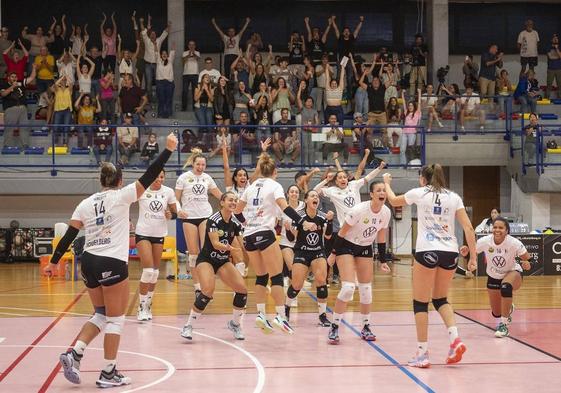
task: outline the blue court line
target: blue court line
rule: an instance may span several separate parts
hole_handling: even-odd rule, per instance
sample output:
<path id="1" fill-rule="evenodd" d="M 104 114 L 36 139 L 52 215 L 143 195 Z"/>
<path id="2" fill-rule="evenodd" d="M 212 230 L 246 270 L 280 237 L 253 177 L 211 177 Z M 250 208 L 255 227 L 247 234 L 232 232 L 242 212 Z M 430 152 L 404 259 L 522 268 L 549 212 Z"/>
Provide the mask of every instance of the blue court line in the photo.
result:
<path id="1" fill-rule="evenodd" d="M 418 385 L 422 388 L 429 393 L 435 393 L 435 391 L 431 388 L 409 371 L 406 367 L 402 366 L 399 362 L 377 345 L 370 341 L 365 341 L 366 345 L 367 344 L 375 350 L 387 360 L 395 366 Z M 356 335 L 360 338 L 360 332 L 354 327 L 346 321 L 347 320 L 342 319 L 342 324 L 348 328 Z M 304 292 L 316 302 L 317 302 L 317 297 L 307 289 L 303 289 Z M 328 312 L 333 312 L 331 308 L 327 307 Z"/>

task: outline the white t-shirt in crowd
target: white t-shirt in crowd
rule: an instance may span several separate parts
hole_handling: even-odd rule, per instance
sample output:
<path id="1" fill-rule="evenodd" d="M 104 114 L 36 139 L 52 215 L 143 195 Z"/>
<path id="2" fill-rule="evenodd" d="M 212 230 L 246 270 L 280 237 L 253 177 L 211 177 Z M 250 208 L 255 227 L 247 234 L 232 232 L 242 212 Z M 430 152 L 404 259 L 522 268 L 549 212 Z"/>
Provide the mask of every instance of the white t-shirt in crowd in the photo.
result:
<path id="1" fill-rule="evenodd" d="M 77 220 L 83 223 L 85 234 L 85 240 L 84 251 L 97 256 L 109 257 L 128 262 L 129 250 L 129 215 L 130 205 L 137 200 L 136 182 L 120 189 L 112 189 L 97 193 L 83 200 L 77 207 L 72 216 L 72 220 Z"/>
<path id="2" fill-rule="evenodd" d="M 178 204 L 173 189 L 162 185 L 159 190 L 147 189 L 139 199 L 139 215 L 135 233 L 138 235 L 152 237 L 164 237 L 168 235 L 167 224 L 167 220 L 165 216 L 165 212 L 169 204 Z"/>
<path id="3" fill-rule="evenodd" d="M 293 222 L 293 220 L 284 213 L 282 213 L 280 217 L 282 227 L 281 232 L 281 237 L 279 243 L 280 245 L 289 247 L 293 248 L 295 244 L 295 240 L 293 241 L 288 240 L 287 236 L 286 235 L 286 229 L 285 224 L 289 222 L 291 226 Z M 297 208 L 294 210 L 298 211 L 304 208 L 305 206 L 304 202 L 300 201 L 299 202 Z"/>
<path id="4" fill-rule="evenodd" d="M 224 48 L 224 55 L 236 55 L 236 57 L 239 53 L 239 48 L 240 36 L 239 34 L 232 37 L 225 35 L 223 36 Z"/>
<path id="5" fill-rule="evenodd" d="M 337 132 L 332 132 L 332 131 L 334 127 L 329 126 L 327 127 L 323 127 L 322 130 L 322 134 L 326 135 L 326 138 L 325 143 L 334 144 L 341 143 L 343 139 L 338 136 Z M 343 133 L 343 129 L 340 127 L 335 127 L 339 132 Z"/>
<path id="6" fill-rule="evenodd" d="M 513 271 L 523 272 L 521 265 L 517 262 L 515 258 L 524 255 L 527 251 L 525 247 L 521 241 L 509 235 L 507 235 L 504 241 L 500 245 L 495 244 L 493 235 L 487 235 L 477 240 L 476 250 L 478 254 L 484 252 L 486 261 L 486 272 L 488 276 L 497 279 L 503 279 L 508 272 Z"/>
<path id="7" fill-rule="evenodd" d="M 205 173 L 196 176 L 191 170 L 179 176 L 176 182 L 176 190 L 182 190 L 181 201 L 182 210 L 187 213 L 187 219 L 208 218 L 212 213 L 212 208 L 209 202 L 208 194 L 210 190 L 217 188 L 217 185 L 211 176 Z"/>
<path id="8" fill-rule="evenodd" d="M 431 107 L 436 105 L 438 100 L 438 97 L 433 95 L 429 96 L 426 93 L 422 95 L 421 100 L 421 104 L 423 108 Z"/>
<path id="9" fill-rule="evenodd" d="M 522 30 L 519 34 L 517 42 L 520 46 L 520 57 L 538 57 L 538 49 L 539 35 L 537 31 L 533 30 L 530 33 L 526 30 Z"/>
<path id="10" fill-rule="evenodd" d="M 155 45 L 150 39 L 147 33 L 147 29 L 141 30 L 141 34 L 145 47 L 144 60 L 149 63 L 156 63 L 159 56 L 161 45 L 168 35 L 168 31 L 164 30 L 160 36 L 155 39 Z"/>
<path id="11" fill-rule="evenodd" d="M 466 109 L 469 113 L 470 112 L 474 111 L 476 105 L 480 105 L 480 98 L 478 94 L 476 93 L 472 93 L 471 96 L 463 96 L 459 99 L 462 105 L 466 105 Z"/>
<path id="12" fill-rule="evenodd" d="M 245 223 L 244 237 L 260 231 L 274 231 L 277 218 L 281 212 L 276 201 L 281 198 L 285 198 L 284 191 L 281 185 L 273 179 L 267 178 L 260 178 L 247 187 L 240 199 L 246 203 L 243 213 L 246 220 Z"/>
<path id="13" fill-rule="evenodd" d="M 173 63 L 175 56 L 175 51 L 171 50 L 168 56 L 168 60 L 167 65 L 162 59 L 159 55 L 157 59 L 156 76 L 156 80 L 166 80 L 172 82 L 174 81 Z"/>
<path id="14" fill-rule="evenodd" d="M 376 239 L 378 232 L 384 229 L 388 228 L 391 217 L 391 210 L 384 204 L 378 213 L 373 213 L 370 200 L 358 204 L 348 211 L 345 217 L 345 222 L 351 226 L 351 228 L 345 235 L 343 238 L 354 244 L 361 246 L 371 246 Z"/>
<path id="15" fill-rule="evenodd" d="M 221 74 L 218 70 L 214 69 L 209 70 L 203 69 L 199 74 L 198 82 L 200 83 L 204 74 L 208 74 L 213 84 L 217 84 L 219 79 L 221 76 Z"/>
<path id="16" fill-rule="evenodd" d="M 182 58 L 186 58 L 184 64 L 183 75 L 199 75 L 199 64 L 198 62 L 200 58 L 200 52 L 195 50 L 191 56 L 189 50 L 182 53 Z"/>
<path id="17" fill-rule="evenodd" d="M 334 186 L 322 189 L 323 195 L 329 199 L 335 206 L 338 223 L 342 226 L 345 221 L 345 215 L 352 207 L 361 202 L 360 190 L 365 184 L 364 179 L 350 181 L 345 189 Z"/>
<path id="18" fill-rule="evenodd" d="M 417 204 L 418 232 L 416 244 L 416 252 L 425 251 L 441 251 L 458 252 L 458 244 L 455 234 L 455 221 L 456 211 L 465 208 L 462 199 L 455 193 L 449 190 L 444 189 L 440 192 L 434 192 L 431 187 L 418 187 L 404 194 L 407 205 Z"/>

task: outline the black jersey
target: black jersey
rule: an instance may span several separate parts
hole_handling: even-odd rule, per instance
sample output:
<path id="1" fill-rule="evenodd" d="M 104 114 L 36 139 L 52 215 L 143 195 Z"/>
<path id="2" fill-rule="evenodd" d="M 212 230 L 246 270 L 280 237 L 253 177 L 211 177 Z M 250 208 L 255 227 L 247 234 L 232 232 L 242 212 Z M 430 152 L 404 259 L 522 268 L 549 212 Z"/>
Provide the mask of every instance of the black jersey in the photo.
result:
<path id="1" fill-rule="evenodd" d="M 307 214 L 305 209 L 297 211 L 304 219 L 299 225 L 294 224 L 298 231 L 296 242 L 294 246 L 294 250 L 309 251 L 319 251 L 324 249 L 324 229 L 327 224 L 327 219 L 323 212 L 317 210 L 317 214 L 312 218 Z M 318 228 L 314 231 L 306 231 L 303 229 L 303 221 L 314 222 Z"/>
<path id="2" fill-rule="evenodd" d="M 242 229 L 241 225 L 233 220 L 233 215 L 228 223 L 225 221 L 220 212 L 216 212 L 207 219 L 204 246 L 199 255 L 219 261 L 229 260 L 230 251 L 219 251 L 214 248 L 208 234 L 212 232 L 218 232 L 219 240 L 223 245 L 232 244 L 233 239 L 241 234 Z"/>

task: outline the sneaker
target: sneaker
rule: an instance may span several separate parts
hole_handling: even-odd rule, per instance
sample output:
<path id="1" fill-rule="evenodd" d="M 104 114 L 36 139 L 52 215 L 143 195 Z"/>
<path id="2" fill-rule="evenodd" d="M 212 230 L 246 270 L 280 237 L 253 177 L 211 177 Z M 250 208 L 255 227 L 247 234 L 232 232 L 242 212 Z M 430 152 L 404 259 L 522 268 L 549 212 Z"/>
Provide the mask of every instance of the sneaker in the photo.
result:
<path id="1" fill-rule="evenodd" d="M 149 319 L 147 320 L 152 320 L 153 318 L 151 307 L 151 304 L 148 304 L 146 310 L 146 317 Z"/>
<path id="2" fill-rule="evenodd" d="M 290 299 L 287 303 L 288 306 L 291 307 L 298 307 L 298 299 L 297 297 L 293 299 Z"/>
<path id="3" fill-rule="evenodd" d="M 328 340 L 329 344 L 335 345 L 339 344 L 340 341 L 338 331 L 338 325 L 334 324 L 332 324 L 328 335 Z"/>
<path id="4" fill-rule="evenodd" d="M 283 318 L 278 315 L 273 319 L 273 324 L 278 328 L 284 332 L 289 334 L 293 334 L 295 332 L 294 331 L 288 322 L 288 320 Z"/>
<path id="5" fill-rule="evenodd" d="M 336 285 L 340 284 L 340 280 L 339 276 L 334 274 L 332 278 L 332 279 L 331 283 L 335 285 Z"/>
<path id="6" fill-rule="evenodd" d="M 192 329 L 193 331 L 192 325 L 184 325 L 184 326 L 181 332 L 181 336 L 186 339 L 191 340 L 192 340 Z"/>
<path id="7" fill-rule="evenodd" d="M 107 388 L 120 386 L 127 385 L 131 384 L 131 378 L 123 376 L 115 367 L 110 373 L 106 373 L 105 371 L 101 371 L 100 378 L 96 381 L 96 385 L 101 388 Z"/>
<path id="8" fill-rule="evenodd" d="M 484 132 L 485 129 L 483 125 L 481 125 L 480 128 L 480 132 Z"/>
<path id="9" fill-rule="evenodd" d="M 497 328 L 495 332 L 495 337 L 500 338 L 506 337 L 509 336 L 509 330 L 507 325 L 503 323 L 500 323 Z"/>
<path id="10" fill-rule="evenodd" d="M 441 121 L 438 121 L 438 124 L 439 128 L 443 128 L 444 127 Z"/>
<path id="11" fill-rule="evenodd" d="M 428 368 L 430 367 L 429 354 L 427 350 L 425 353 L 421 354 L 418 351 L 414 358 L 408 361 L 408 366 L 413 367 L 424 368 Z"/>
<path id="12" fill-rule="evenodd" d="M 508 317 L 508 323 L 511 323 L 512 321 L 512 315 L 515 310 L 515 306 L 514 303 L 511 303 L 510 311 Z"/>
<path id="13" fill-rule="evenodd" d="M 273 328 L 269 321 L 267 320 L 266 316 L 261 313 L 259 313 L 256 318 L 256 326 L 262 330 L 264 334 L 269 334 L 273 332 Z"/>
<path id="14" fill-rule="evenodd" d="M 141 303 L 138 308 L 137 313 L 137 320 L 140 321 L 148 321 L 149 319 L 146 308 L 146 305 Z"/>
<path id="15" fill-rule="evenodd" d="M 446 361 L 447 364 L 452 364 L 460 362 L 462 358 L 462 356 L 466 351 L 467 349 L 463 342 L 461 342 L 460 338 L 456 338 L 455 340 L 450 346 L 449 352 Z"/>
<path id="16" fill-rule="evenodd" d="M 323 313 L 319 315 L 319 321 L 318 326 L 325 327 L 331 327 L 332 325 L 330 321 L 328 319 L 326 315 L 326 313 Z"/>
<path id="17" fill-rule="evenodd" d="M 77 384 L 81 384 L 80 373 L 80 361 L 75 358 L 73 354 L 73 350 L 69 350 L 69 351 L 60 355 L 59 359 L 60 363 L 63 368 L 65 378 L 72 383 Z"/>
<path id="18" fill-rule="evenodd" d="M 285 310 L 286 320 L 289 321 L 290 319 L 290 310 L 291 306 L 287 304 L 286 306 L 285 304 Z"/>
<path id="19" fill-rule="evenodd" d="M 236 324 L 233 320 L 229 320 L 227 324 L 228 329 L 233 332 L 235 340 L 245 340 L 240 324 Z"/>
<path id="20" fill-rule="evenodd" d="M 361 332 L 361 338 L 366 341 L 376 341 L 376 337 L 372 332 L 370 329 L 370 325 L 369 324 L 365 324 Z"/>
<path id="21" fill-rule="evenodd" d="M 471 279 L 475 277 L 474 275 L 471 271 L 467 270 L 466 271 L 466 275 L 463 277 L 466 279 Z"/>

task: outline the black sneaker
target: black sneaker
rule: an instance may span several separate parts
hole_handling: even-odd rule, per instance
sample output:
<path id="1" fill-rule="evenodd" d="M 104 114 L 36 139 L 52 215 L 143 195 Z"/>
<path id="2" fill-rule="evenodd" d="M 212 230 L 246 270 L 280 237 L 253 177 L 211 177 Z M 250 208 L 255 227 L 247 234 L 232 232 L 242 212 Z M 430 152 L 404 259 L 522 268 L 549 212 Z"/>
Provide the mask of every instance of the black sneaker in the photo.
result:
<path id="1" fill-rule="evenodd" d="M 376 336 L 374 335 L 370 329 L 370 328 L 369 324 L 365 324 L 361 332 L 361 338 L 366 341 L 376 341 Z"/>
<path id="2" fill-rule="evenodd" d="M 335 345 L 339 344 L 339 342 L 338 325 L 333 323 L 331 326 L 331 328 L 328 335 L 328 342 L 331 344 Z"/>
<path id="3" fill-rule="evenodd" d="M 290 306 L 286 305 L 285 304 L 285 308 L 286 320 L 289 321 L 290 319 Z"/>
<path id="4" fill-rule="evenodd" d="M 326 315 L 326 313 L 323 313 L 319 315 L 319 321 L 318 325 L 322 327 L 328 327 L 332 326 L 331 322 L 328 319 Z"/>
<path id="5" fill-rule="evenodd" d="M 96 385 L 101 388 L 107 388 L 128 385 L 131 383 L 131 378 L 123 376 L 115 367 L 111 372 L 108 373 L 104 371 L 101 371 L 99 379 L 96 381 Z"/>

